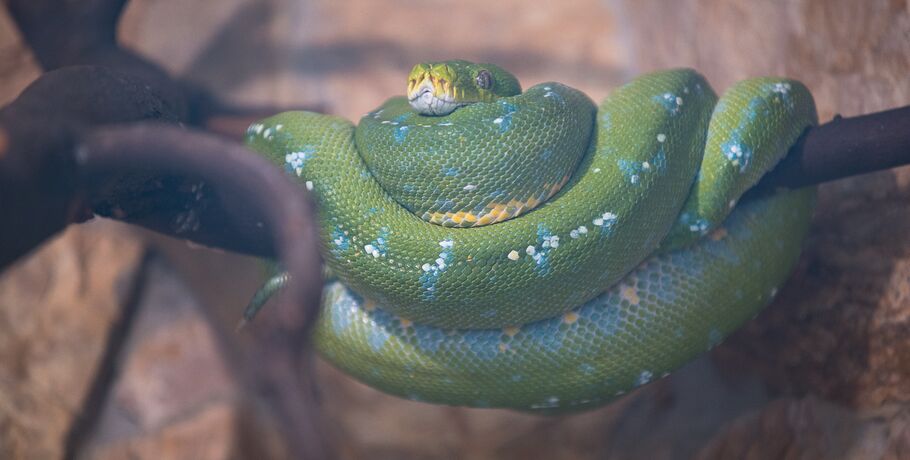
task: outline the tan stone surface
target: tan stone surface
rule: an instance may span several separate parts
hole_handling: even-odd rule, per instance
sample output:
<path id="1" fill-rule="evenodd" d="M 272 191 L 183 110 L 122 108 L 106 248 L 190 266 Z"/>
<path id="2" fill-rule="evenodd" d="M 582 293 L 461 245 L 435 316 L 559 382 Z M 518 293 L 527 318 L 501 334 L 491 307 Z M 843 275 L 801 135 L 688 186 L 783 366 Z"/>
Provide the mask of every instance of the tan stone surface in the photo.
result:
<path id="1" fill-rule="evenodd" d="M 99 421 L 85 450 L 85 458 L 114 459 L 118 458 L 212 460 L 248 457 L 252 451 L 274 457 L 280 453 L 281 445 L 268 445 L 273 441 L 258 427 L 244 420 L 256 420 L 246 408 L 249 404 L 229 367 L 216 334 L 192 295 L 176 276 L 172 268 L 159 259 L 149 265 L 143 280 L 144 289 L 139 302 L 139 312 L 124 351 L 125 358 L 115 382 L 111 388 Z M 253 442 L 240 442 L 246 438 Z"/>
<path id="2" fill-rule="evenodd" d="M 214 88 L 227 97 L 240 101 L 323 105 L 328 112 L 356 120 L 392 95 L 404 93 L 407 70 L 420 60 L 460 58 L 496 62 L 517 74 L 526 86 L 543 81 L 558 80 L 581 88 L 597 100 L 620 81 L 620 49 L 614 41 L 612 12 L 602 3 L 589 0 L 525 3 L 518 1 L 397 1 L 393 0 L 311 1 L 266 0 L 253 2 L 207 0 L 190 4 L 178 0 L 134 1 L 121 34 L 124 39 L 172 70 L 183 73 Z M 170 26 L 174 33 L 161 34 L 160 24 L 177 22 L 172 18 L 190 15 L 203 10 L 202 17 Z M 221 27 L 215 35 L 207 27 Z"/>
<path id="3" fill-rule="evenodd" d="M 870 414 L 857 413 L 818 399 L 810 397 L 803 399 L 784 398 L 773 401 L 760 410 L 746 414 L 726 426 L 715 439 L 705 445 L 695 457 L 702 460 L 735 458 L 740 459 L 828 459 L 832 458 L 861 460 L 870 459 L 903 459 L 910 455 L 910 431 L 907 426 L 910 413 L 906 408 L 889 407 Z"/>
<path id="4" fill-rule="evenodd" d="M 184 459 L 188 460 L 205 459 L 220 459 L 237 458 L 232 456 L 234 444 L 235 427 L 238 426 L 237 414 L 229 405 L 214 404 L 203 407 L 185 418 L 176 419 L 153 434 L 112 443 L 90 452 L 86 457 L 100 460 L 132 459 Z"/>
<path id="5" fill-rule="evenodd" d="M 126 226 L 109 222 L 95 222 L 70 229 L 12 268 L 0 274 L 0 458 L 57 458 L 62 454 L 63 442 L 92 385 L 111 325 L 118 319 L 122 305 L 130 288 L 143 247 L 132 238 Z"/>

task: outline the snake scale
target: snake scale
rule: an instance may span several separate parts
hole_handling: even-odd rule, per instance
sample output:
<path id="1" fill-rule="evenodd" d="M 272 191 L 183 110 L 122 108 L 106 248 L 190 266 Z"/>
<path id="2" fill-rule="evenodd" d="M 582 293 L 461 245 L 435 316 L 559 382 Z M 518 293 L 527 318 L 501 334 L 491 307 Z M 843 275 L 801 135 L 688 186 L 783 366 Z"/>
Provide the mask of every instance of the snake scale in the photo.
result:
<path id="1" fill-rule="evenodd" d="M 408 97 L 396 97 L 364 116 L 357 126 L 341 118 L 306 112 L 285 112 L 251 125 L 247 132 L 248 144 L 304 183 L 318 202 L 323 257 L 336 278 L 325 285 L 323 310 L 313 335 L 317 350 L 338 367 L 375 388 L 413 400 L 478 407 L 501 407 L 547 414 L 593 408 L 667 374 L 712 347 L 769 303 L 796 263 L 814 205 L 814 189 L 780 190 L 738 202 L 785 154 L 803 130 L 817 122 L 812 96 L 800 82 L 777 78 L 753 78 L 734 85 L 719 99 L 702 76 L 689 69 L 670 70 L 644 75 L 617 89 L 598 106 L 576 89 L 550 81 L 522 91 L 515 77 L 493 64 L 447 61 L 418 64 L 409 75 Z"/>

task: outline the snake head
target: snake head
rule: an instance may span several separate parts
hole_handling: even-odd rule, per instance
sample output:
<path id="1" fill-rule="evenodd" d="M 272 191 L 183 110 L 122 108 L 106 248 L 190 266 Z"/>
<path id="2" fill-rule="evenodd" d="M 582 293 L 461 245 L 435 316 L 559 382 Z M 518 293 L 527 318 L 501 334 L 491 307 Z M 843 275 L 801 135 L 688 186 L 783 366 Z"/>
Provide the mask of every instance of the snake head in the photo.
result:
<path id="1" fill-rule="evenodd" d="M 492 64 L 479 64 L 461 60 L 418 63 L 409 73 L 407 94 L 410 105 L 420 114 L 441 116 L 449 114 L 461 106 L 478 102 L 491 102 L 500 97 L 514 96 L 521 93 L 520 85 L 513 75 L 499 67 Z"/>

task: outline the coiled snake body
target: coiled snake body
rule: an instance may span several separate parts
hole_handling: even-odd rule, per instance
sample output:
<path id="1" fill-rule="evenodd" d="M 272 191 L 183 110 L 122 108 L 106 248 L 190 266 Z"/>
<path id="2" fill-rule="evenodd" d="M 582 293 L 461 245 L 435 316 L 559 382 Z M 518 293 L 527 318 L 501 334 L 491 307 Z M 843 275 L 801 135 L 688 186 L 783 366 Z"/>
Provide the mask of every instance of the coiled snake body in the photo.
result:
<path id="1" fill-rule="evenodd" d="M 795 264 L 808 227 L 814 190 L 779 191 L 737 204 L 738 199 L 784 156 L 803 130 L 817 121 L 812 97 L 802 84 L 786 79 L 758 78 L 739 83 L 718 99 L 701 75 L 686 69 L 644 75 L 615 91 L 597 109 L 583 93 L 558 83 L 542 83 L 521 93 L 513 76 L 493 65 L 449 61 L 417 65 L 409 77 L 409 99 L 395 97 L 354 125 L 340 118 L 304 112 L 282 113 L 250 126 L 247 143 L 295 176 L 311 190 L 319 204 L 323 255 L 338 280 L 325 285 L 323 310 L 314 336 L 317 349 L 337 366 L 374 387 L 414 400 L 480 407 L 503 407 L 547 413 L 595 407 L 673 370 L 711 348 L 770 301 Z"/>

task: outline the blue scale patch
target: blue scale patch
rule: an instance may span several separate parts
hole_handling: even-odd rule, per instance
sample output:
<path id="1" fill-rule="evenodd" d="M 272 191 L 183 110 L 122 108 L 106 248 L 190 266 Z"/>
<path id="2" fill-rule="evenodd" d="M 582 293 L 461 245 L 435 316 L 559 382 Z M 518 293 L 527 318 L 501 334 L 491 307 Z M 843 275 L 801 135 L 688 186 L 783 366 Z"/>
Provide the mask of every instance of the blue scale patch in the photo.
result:
<path id="1" fill-rule="evenodd" d="M 743 173 L 747 170 L 751 163 L 753 158 L 753 149 L 744 141 L 742 133 L 750 126 L 754 124 L 756 119 L 760 116 L 770 116 L 770 110 L 768 106 L 768 95 L 754 97 L 751 101 L 747 109 L 738 126 L 731 133 L 729 137 L 721 146 L 721 150 L 723 154 L 732 166 L 738 168 L 739 172 Z M 771 85 L 764 88 L 766 91 L 773 92 L 777 85 Z"/>
<path id="2" fill-rule="evenodd" d="M 610 112 L 603 111 L 599 116 L 600 124 L 601 128 L 605 130 L 610 130 L 612 127 L 612 120 Z"/>
<path id="3" fill-rule="evenodd" d="M 448 199 L 440 198 L 435 200 L 435 209 L 439 212 L 447 212 L 453 210 L 456 204 L 455 201 Z"/>
<path id="4" fill-rule="evenodd" d="M 750 164 L 753 156 L 752 150 L 741 141 L 738 131 L 735 131 L 727 142 L 722 143 L 721 149 L 724 155 L 731 164 L 738 169 L 740 173 L 744 173 Z"/>
<path id="5" fill-rule="evenodd" d="M 667 92 L 665 93 L 653 96 L 651 99 L 661 105 L 670 115 L 675 116 L 681 112 L 681 107 L 683 103 L 683 99 L 675 94 Z"/>
<path id="6" fill-rule="evenodd" d="M 386 227 L 382 227 L 378 233 L 377 237 L 371 241 L 371 242 L 364 246 L 364 251 L 367 255 L 371 255 L 375 258 L 386 256 L 388 251 L 388 238 L 391 231 Z"/>
<path id="7" fill-rule="evenodd" d="M 443 343 L 444 343 L 446 336 L 442 329 L 417 325 L 414 328 L 418 348 L 424 351 L 432 353 L 436 352 Z"/>
<path id="8" fill-rule="evenodd" d="M 709 331 L 708 338 L 708 348 L 711 349 L 715 347 L 720 344 L 723 340 L 723 335 L 717 328 L 713 328 Z"/>
<path id="9" fill-rule="evenodd" d="M 712 119 L 715 119 L 719 115 L 724 113 L 727 109 L 727 98 L 721 98 L 715 106 L 712 112 Z"/>
<path id="10" fill-rule="evenodd" d="M 678 219 L 681 224 L 688 228 L 690 232 L 697 233 L 705 235 L 711 227 L 710 222 L 706 219 L 687 212 L 680 214 Z"/>
<path id="11" fill-rule="evenodd" d="M 316 150 L 314 146 L 310 145 L 305 145 L 300 149 L 285 155 L 285 171 L 291 174 L 299 175 L 299 170 L 305 168 L 307 162 L 315 156 Z"/>
<path id="12" fill-rule="evenodd" d="M 528 329 L 528 337 L 532 339 L 536 344 L 549 353 L 558 353 L 562 350 L 565 338 L 568 333 L 576 328 L 577 322 L 564 328 L 560 320 L 552 320 L 550 321 L 542 321 L 534 325 L 534 327 Z"/>
<path id="13" fill-rule="evenodd" d="M 535 264 L 535 270 L 539 276 L 548 276 L 552 271 L 549 261 L 551 251 L 557 249 L 559 245 L 559 237 L 555 235 L 543 224 L 539 224 L 537 232 L 537 245 L 526 251 L 531 257 Z"/>
<path id="14" fill-rule="evenodd" d="M 340 335 L 348 329 L 352 321 L 352 317 L 355 313 L 355 311 L 362 301 L 361 298 L 348 289 L 343 289 L 335 301 L 330 306 L 331 310 L 332 326 L 333 331 L 336 335 Z"/>
<path id="15" fill-rule="evenodd" d="M 402 143 L 406 138 L 410 128 L 410 127 L 405 125 L 403 126 L 397 126 L 394 132 L 394 139 L 396 143 Z"/>
<path id="16" fill-rule="evenodd" d="M 653 376 L 652 372 L 648 370 L 643 370 L 639 375 L 635 381 L 636 386 L 641 386 L 648 383 L 652 380 Z"/>
<path id="17" fill-rule="evenodd" d="M 332 248 L 332 253 L 336 256 L 346 251 L 350 248 L 351 241 L 350 239 L 339 226 L 335 226 L 331 234 Z"/>
<path id="18" fill-rule="evenodd" d="M 557 92 L 551 90 L 551 87 L 544 87 L 545 93 L 543 98 L 551 98 L 559 103 L 564 106 L 566 104 L 565 100 L 563 96 Z"/>
<path id="19" fill-rule="evenodd" d="M 514 105 L 506 101 L 502 100 L 499 102 L 503 109 L 503 114 L 499 117 L 493 120 L 493 123 L 499 126 L 499 130 L 500 134 L 507 132 L 511 126 L 513 114 L 519 109 Z"/>
<path id="20" fill-rule="evenodd" d="M 509 193 L 502 189 L 498 189 L 491 192 L 487 195 L 488 200 L 496 202 L 497 201 L 507 201 L 509 197 Z"/>
<path id="21" fill-rule="evenodd" d="M 407 125 L 400 125 L 404 122 L 411 116 L 411 113 L 405 113 L 394 118 L 391 124 L 396 126 L 393 130 L 393 137 L 395 142 L 399 144 L 404 142 L 411 127 Z"/>
<path id="22" fill-rule="evenodd" d="M 788 82 L 778 82 L 776 83 L 770 84 L 763 89 L 768 92 L 778 95 L 778 96 L 788 110 L 793 110 L 795 107 L 795 101 L 790 96 L 790 92 L 792 88 L 791 84 Z"/>
<path id="23" fill-rule="evenodd" d="M 459 173 L 459 169 L 456 167 L 443 167 L 442 169 L 442 173 L 444 176 L 453 177 L 457 177 Z"/>
<path id="24" fill-rule="evenodd" d="M 483 360 L 492 360 L 499 354 L 499 337 L 501 332 L 497 330 L 467 330 L 463 335 L 463 340 L 470 350 L 479 358 Z"/>
<path id="25" fill-rule="evenodd" d="M 653 174 L 663 175 L 666 172 L 667 164 L 666 154 L 662 144 L 655 153 L 649 160 L 641 162 L 619 159 L 616 164 L 627 181 L 634 185 L 639 185 L 646 175 Z"/>
<path id="26" fill-rule="evenodd" d="M 618 218 L 614 213 L 610 212 L 605 212 L 592 220 L 592 224 L 600 229 L 600 233 L 601 237 L 607 237 L 611 235 Z M 606 274 L 609 272 L 603 272 Z"/>
<path id="27" fill-rule="evenodd" d="M 367 340 L 372 350 L 378 352 L 381 350 L 391 335 L 385 327 L 373 327 L 369 328 Z"/>
<path id="28" fill-rule="evenodd" d="M 580 319 L 585 319 L 591 322 L 600 332 L 606 336 L 611 336 L 617 333 L 622 323 L 622 314 L 620 309 L 617 305 L 619 299 L 610 294 L 603 304 L 599 304 L 595 302 L 590 303 L 577 311 Z"/>
<path id="29" fill-rule="evenodd" d="M 425 300 L 430 301 L 435 300 L 435 291 L 436 285 L 440 277 L 454 260 L 454 256 L 452 252 L 452 248 L 454 244 L 451 239 L 447 239 L 438 243 L 442 249 L 435 261 L 424 263 L 421 267 L 422 273 L 420 276 L 419 281 L 422 287 L 421 297 Z"/>

